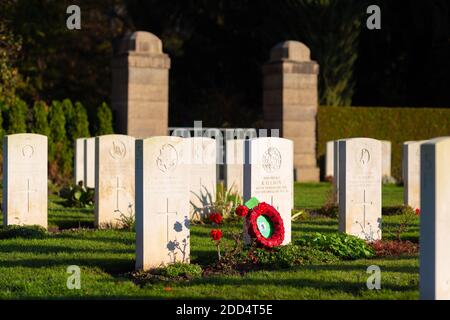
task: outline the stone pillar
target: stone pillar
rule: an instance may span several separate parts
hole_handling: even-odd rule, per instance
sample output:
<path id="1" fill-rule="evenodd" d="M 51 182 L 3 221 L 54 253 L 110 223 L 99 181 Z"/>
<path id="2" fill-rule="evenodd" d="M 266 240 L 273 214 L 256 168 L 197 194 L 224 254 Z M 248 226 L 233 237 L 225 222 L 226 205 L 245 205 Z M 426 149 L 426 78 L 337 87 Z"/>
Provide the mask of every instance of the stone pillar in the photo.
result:
<path id="1" fill-rule="evenodd" d="M 316 116 L 318 104 L 318 79 L 319 65 L 314 61 L 310 61 L 310 49 L 298 41 L 286 41 L 277 45 L 271 50 L 270 59 L 263 67 L 263 99 L 264 121 L 265 128 L 272 129 L 280 129 L 281 136 L 294 141 L 294 165 L 295 181 L 314 182 L 319 181 L 319 170 L 316 159 Z"/>
<path id="2" fill-rule="evenodd" d="M 137 31 L 126 37 L 120 43 L 117 54 L 114 58 L 112 64 L 112 106 L 116 127 L 116 132 L 139 138 L 144 138 L 152 136 L 166 136 L 168 131 L 168 92 L 170 59 L 167 54 L 163 53 L 161 40 L 150 32 Z"/>

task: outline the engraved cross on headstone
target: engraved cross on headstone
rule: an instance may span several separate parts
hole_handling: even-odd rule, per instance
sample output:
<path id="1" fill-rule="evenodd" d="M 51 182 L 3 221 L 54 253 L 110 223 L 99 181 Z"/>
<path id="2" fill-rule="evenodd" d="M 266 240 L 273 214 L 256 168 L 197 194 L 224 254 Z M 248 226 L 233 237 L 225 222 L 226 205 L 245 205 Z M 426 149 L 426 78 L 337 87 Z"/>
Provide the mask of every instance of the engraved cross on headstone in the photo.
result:
<path id="1" fill-rule="evenodd" d="M 126 189 L 120 186 L 120 181 L 119 177 L 116 177 L 116 187 L 114 189 L 116 192 L 116 210 L 114 211 L 120 211 L 119 206 L 119 195 L 120 191 L 125 191 Z"/>
<path id="2" fill-rule="evenodd" d="M 273 204 L 273 196 L 271 196 L 271 206 L 275 206 Z M 276 209 L 277 210 L 279 210 L 279 206 L 277 204 Z"/>
<path id="3" fill-rule="evenodd" d="M 369 205 L 373 205 L 373 203 L 372 201 L 368 202 L 366 200 L 366 191 L 364 188 L 363 198 L 363 202 L 359 203 L 355 203 L 355 205 L 362 205 L 363 207 L 363 226 L 367 225 L 366 224 L 366 206 Z"/>
<path id="4" fill-rule="evenodd" d="M 169 211 L 169 202 L 167 197 L 166 199 L 166 210 L 163 212 L 157 212 L 157 214 L 164 215 L 166 215 L 166 241 L 169 242 L 169 215 L 171 214 L 173 215 L 174 213 L 177 217 L 178 213 L 177 211 Z"/>
<path id="5" fill-rule="evenodd" d="M 30 211 L 30 193 L 33 192 L 37 192 L 37 190 L 34 190 L 30 189 L 30 180 L 28 177 L 27 182 L 27 186 L 26 190 L 20 191 L 20 193 L 24 193 L 26 194 L 27 212 L 28 214 Z"/>

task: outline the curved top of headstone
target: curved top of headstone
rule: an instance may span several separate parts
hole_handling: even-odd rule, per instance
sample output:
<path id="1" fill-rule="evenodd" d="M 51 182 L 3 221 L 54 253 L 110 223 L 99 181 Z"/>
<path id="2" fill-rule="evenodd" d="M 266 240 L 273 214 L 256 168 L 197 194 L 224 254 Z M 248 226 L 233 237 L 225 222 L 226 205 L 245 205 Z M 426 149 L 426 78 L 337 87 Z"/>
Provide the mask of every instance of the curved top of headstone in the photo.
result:
<path id="1" fill-rule="evenodd" d="M 149 32 L 143 31 L 137 31 L 132 33 L 127 36 L 122 40 L 119 52 L 123 53 L 131 51 L 139 53 L 152 54 L 163 54 L 162 47 L 162 41 L 155 35 Z"/>
<path id="2" fill-rule="evenodd" d="M 289 40 L 279 43 L 272 48 L 270 54 L 270 60 L 274 61 L 279 60 L 305 61 L 310 61 L 310 49 L 304 44 L 298 41 Z"/>

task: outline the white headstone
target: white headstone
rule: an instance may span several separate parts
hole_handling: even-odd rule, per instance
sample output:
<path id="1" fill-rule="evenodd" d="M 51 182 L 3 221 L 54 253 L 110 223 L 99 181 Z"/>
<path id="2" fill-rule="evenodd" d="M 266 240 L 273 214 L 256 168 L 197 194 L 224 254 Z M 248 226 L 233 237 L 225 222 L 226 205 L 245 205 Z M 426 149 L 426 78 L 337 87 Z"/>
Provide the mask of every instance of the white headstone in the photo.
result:
<path id="1" fill-rule="evenodd" d="M 77 184 L 81 181 L 85 184 L 84 181 L 84 142 L 85 138 L 79 138 L 75 140 L 74 165 L 74 183 Z"/>
<path id="2" fill-rule="evenodd" d="M 333 199 L 336 204 L 340 203 L 339 202 L 339 143 L 346 139 L 341 139 L 333 141 L 333 174 L 334 172 L 332 183 L 333 181 Z"/>
<path id="3" fill-rule="evenodd" d="M 39 134 L 27 134 L 25 133 L 8 135 L 3 138 L 3 221 L 4 225 L 37 225 L 47 228 L 47 204 L 48 186 L 47 167 L 48 163 L 47 158 L 48 150 L 47 137 Z"/>
<path id="4" fill-rule="evenodd" d="M 227 189 L 242 196 L 243 194 L 243 185 L 244 151 L 244 139 L 231 139 L 226 141 L 226 185 Z"/>
<path id="5" fill-rule="evenodd" d="M 386 176 L 387 177 L 391 177 L 391 142 L 389 141 L 381 141 L 382 145 L 382 177 Z"/>
<path id="6" fill-rule="evenodd" d="M 334 175 L 334 141 L 328 141 L 326 144 L 326 153 L 325 158 L 326 156 L 325 167 L 325 178 L 333 177 Z"/>
<path id="7" fill-rule="evenodd" d="M 246 201 L 255 196 L 261 202 L 265 202 L 275 207 L 282 217 L 285 229 L 285 238 L 282 244 L 287 244 L 291 242 L 291 215 L 293 207 L 293 186 L 294 182 L 293 171 L 293 141 L 281 138 L 258 138 L 245 141 L 244 187 L 244 200 Z"/>
<path id="8" fill-rule="evenodd" d="M 421 299 L 440 300 L 450 300 L 450 252 L 449 248 L 450 238 L 450 138 L 445 137 L 429 140 L 421 145 L 421 206 L 420 229 L 420 295 Z"/>
<path id="9" fill-rule="evenodd" d="M 95 137 L 91 137 L 93 138 L 86 138 L 84 141 L 84 182 L 86 187 L 91 188 L 95 188 Z"/>
<path id="10" fill-rule="evenodd" d="M 145 270 L 176 262 L 189 262 L 190 250 L 189 209 L 189 171 L 184 159 L 190 155 L 189 145 L 183 138 L 162 136 L 149 138 L 141 140 L 136 140 L 136 269 Z"/>
<path id="11" fill-rule="evenodd" d="M 381 239 L 381 143 L 377 140 L 366 138 L 353 138 L 339 141 L 339 230 L 346 233 L 371 241 Z"/>
<path id="12" fill-rule="evenodd" d="M 409 206 L 415 209 L 420 208 L 420 146 L 425 141 L 408 141 L 403 144 L 403 171 L 404 193 L 404 204 Z"/>
<path id="13" fill-rule="evenodd" d="M 95 170 L 95 225 L 101 228 L 108 227 L 121 227 L 123 220 L 135 216 L 135 138 L 125 135 L 117 135 L 116 134 L 100 136 L 95 138 L 95 144 L 96 152 L 95 157 L 96 161 Z"/>
<path id="14" fill-rule="evenodd" d="M 191 150 L 190 161 L 189 159 L 190 185 L 190 219 L 195 220 L 199 220 L 207 216 L 211 211 L 216 198 L 216 186 L 217 182 L 216 167 L 216 140 L 211 138 L 201 137 L 196 137 L 192 138 L 187 138 L 185 143 L 188 143 Z"/>

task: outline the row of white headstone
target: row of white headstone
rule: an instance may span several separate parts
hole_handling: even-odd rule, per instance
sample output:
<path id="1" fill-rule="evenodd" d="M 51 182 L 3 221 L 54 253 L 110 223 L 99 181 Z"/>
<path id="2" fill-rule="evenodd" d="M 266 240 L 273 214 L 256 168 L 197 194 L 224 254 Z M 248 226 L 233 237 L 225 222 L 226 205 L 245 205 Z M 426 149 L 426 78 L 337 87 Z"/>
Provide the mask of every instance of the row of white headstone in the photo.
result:
<path id="1" fill-rule="evenodd" d="M 83 138 L 77 139 L 75 149 L 75 160 L 74 177 L 76 184 L 82 182 L 87 188 L 95 188 L 96 193 L 96 225 L 101 227 L 120 223 L 121 217 L 134 215 L 135 181 L 135 147 L 136 139 L 130 136 L 120 135 L 106 135 L 93 138 Z M 216 151 L 215 140 L 210 138 L 191 138 L 183 140 L 190 144 L 188 152 L 184 157 L 190 163 L 188 184 L 190 195 L 190 203 L 189 218 L 198 220 L 208 214 L 215 200 L 216 186 Z M 166 153 L 170 155 L 170 148 Z"/>
<path id="2" fill-rule="evenodd" d="M 403 143 L 402 178 L 403 176 L 404 192 L 404 204 L 416 209 L 420 209 L 420 145 L 427 140 L 423 140 L 421 141 L 407 141 Z M 337 144 L 339 140 L 327 142 L 326 149 L 326 173 L 327 177 L 333 177 L 335 195 L 335 200 L 338 204 L 338 188 L 337 184 L 339 172 L 338 162 L 334 161 L 339 157 L 334 158 L 335 149 L 338 153 Z M 382 147 L 382 176 L 390 176 L 391 160 L 391 142 L 387 141 L 381 141 Z"/>
<path id="3" fill-rule="evenodd" d="M 119 220 L 118 215 L 136 214 L 136 269 L 147 269 L 178 261 L 189 262 L 189 193 L 193 161 L 192 140 L 175 137 L 154 137 L 141 140 L 119 135 L 97 136 L 95 141 L 96 203 L 96 223 L 100 225 L 103 211 Z M 421 297 L 428 299 L 450 298 L 450 254 L 447 249 L 450 238 L 450 138 L 437 138 L 420 143 L 420 158 L 415 154 L 420 164 L 420 205 L 421 209 L 420 248 L 420 280 Z M 382 149 L 380 141 L 367 138 L 338 139 L 335 143 L 335 161 L 339 200 L 339 230 L 370 241 L 381 238 L 381 191 Z M 3 156 L 3 208 L 5 224 L 47 225 L 47 137 L 33 134 L 16 134 L 4 137 Z M 243 151 L 245 158 L 243 169 L 244 199 L 256 197 L 275 206 L 281 214 L 286 228 L 285 244 L 290 242 L 291 212 L 293 205 L 293 144 L 290 140 L 278 138 L 261 138 L 245 141 Z M 412 152 L 412 143 L 408 143 L 405 151 Z"/>
<path id="4" fill-rule="evenodd" d="M 391 177 L 391 142 L 389 141 L 383 140 L 379 142 L 381 142 L 382 146 L 382 177 Z M 325 177 L 330 178 L 334 177 L 335 168 L 334 167 L 334 159 L 335 141 L 329 141 L 326 143 L 325 158 Z"/>
<path id="5" fill-rule="evenodd" d="M 243 195 L 244 175 L 244 171 L 243 167 L 244 161 L 244 139 L 233 139 L 226 141 L 226 150 L 225 183 L 228 190 L 241 196 Z M 95 188 L 95 137 L 89 138 L 80 138 L 76 140 L 75 147 L 74 176 L 74 180 L 77 184 L 81 181 L 85 187 L 91 188 Z M 203 138 L 204 142 L 207 146 L 208 151 L 205 155 L 210 159 L 207 159 L 210 164 L 215 161 L 216 155 L 216 149 L 213 149 L 213 139 Z M 212 171 L 216 171 L 210 165 L 211 177 L 213 176 Z M 209 191 L 210 191 L 208 184 L 204 187 Z"/>
<path id="6" fill-rule="evenodd" d="M 442 137 L 423 141 L 410 141 L 404 143 L 404 157 L 405 195 L 410 205 L 414 208 L 420 208 L 420 294 L 422 299 L 450 299 L 450 252 L 447 247 L 450 242 L 450 137 Z M 335 149 L 334 161 L 336 186 L 338 190 L 339 216 L 339 230 L 370 241 L 381 239 L 381 179 L 382 157 L 381 142 L 374 139 L 362 138 L 335 140 Z"/>
<path id="7" fill-rule="evenodd" d="M 154 137 L 140 140 L 124 135 L 106 135 L 97 137 L 77 140 L 75 173 L 82 173 L 83 181 L 92 181 L 85 178 L 90 169 L 84 170 L 94 163 L 95 209 L 95 225 L 101 228 L 118 226 L 129 217 L 136 216 L 136 269 L 146 269 L 177 261 L 189 262 L 189 220 L 202 217 L 213 209 L 216 189 L 216 145 L 214 139 L 204 138 Z M 4 173 L 3 177 L 4 207 L 4 224 L 33 225 L 47 226 L 47 137 L 35 134 L 15 134 L 4 137 Z M 259 138 L 245 141 L 238 153 L 247 155 L 246 163 L 242 165 L 243 193 L 246 200 L 254 197 L 274 205 L 281 213 L 286 228 L 284 245 L 291 241 L 291 213 L 293 206 L 293 144 L 290 140 L 278 138 Z M 96 154 L 92 155 L 91 140 Z M 82 153 L 84 159 L 79 159 Z"/>

